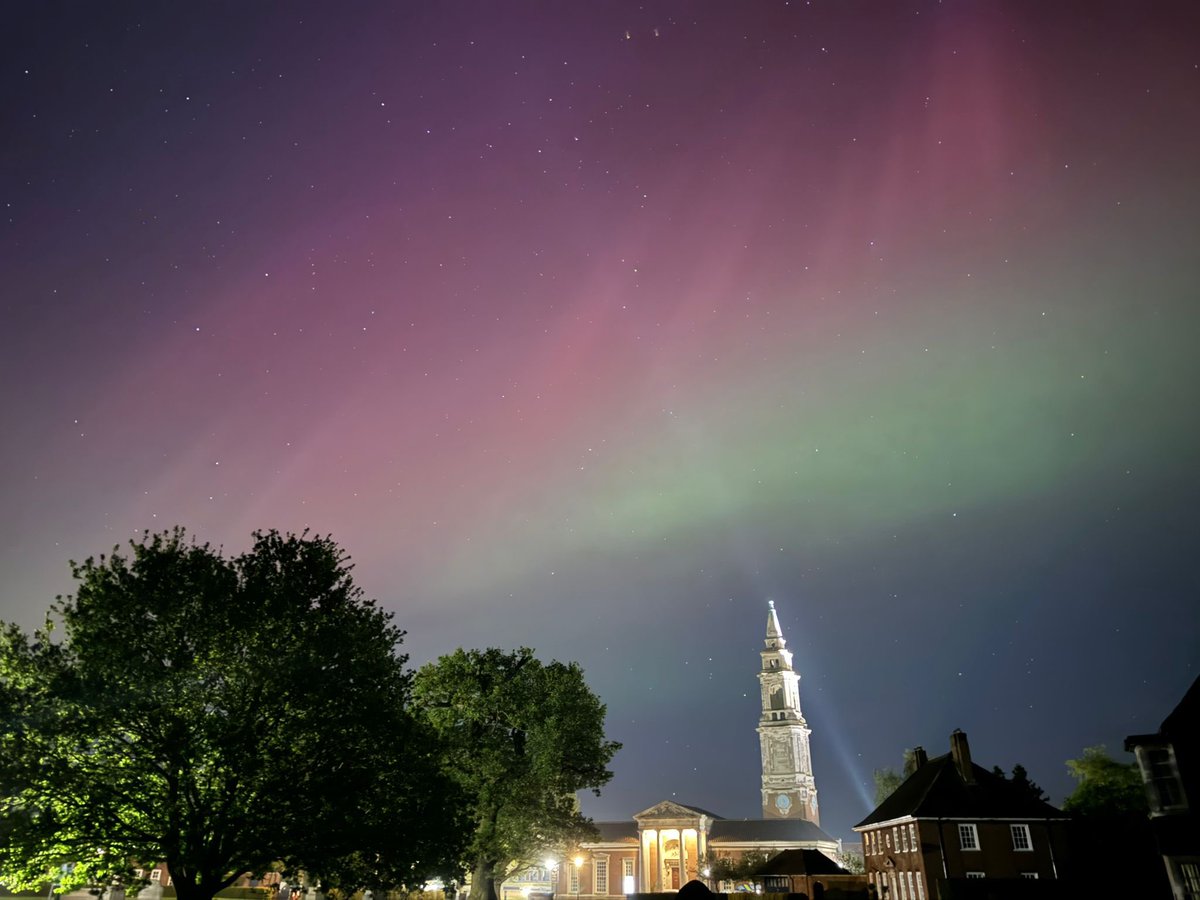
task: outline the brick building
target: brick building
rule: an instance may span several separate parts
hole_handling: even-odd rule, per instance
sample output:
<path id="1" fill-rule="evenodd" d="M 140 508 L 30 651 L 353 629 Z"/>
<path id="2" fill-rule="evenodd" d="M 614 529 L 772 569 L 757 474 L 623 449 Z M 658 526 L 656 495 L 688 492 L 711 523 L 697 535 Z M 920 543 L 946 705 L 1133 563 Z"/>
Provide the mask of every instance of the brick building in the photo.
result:
<path id="1" fill-rule="evenodd" d="M 937 900 L 955 893 L 955 883 L 983 879 L 993 882 L 988 891 L 1006 896 L 1046 896 L 1047 890 L 1041 885 L 1023 885 L 1019 882 L 1058 880 L 1067 846 L 1067 817 L 1060 810 L 1032 796 L 1028 791 L 972 762 L 966 734 L 956 730 L 951 736 L 951 752 L 930 760 L 921 747 L 916 750 L 917 769 L 854 830 L 862 835 L 867 879 L 886 900 Z M 969 894 L 973 885 L 963 885 L 956 893 Z"/>

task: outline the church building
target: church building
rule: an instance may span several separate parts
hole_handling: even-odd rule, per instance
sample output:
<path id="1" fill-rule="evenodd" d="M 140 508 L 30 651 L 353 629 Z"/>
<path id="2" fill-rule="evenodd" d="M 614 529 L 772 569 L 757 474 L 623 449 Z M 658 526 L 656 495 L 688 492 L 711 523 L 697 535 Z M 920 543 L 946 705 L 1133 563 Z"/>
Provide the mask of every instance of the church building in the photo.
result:
<path id="1" fill-rule="evenodd" d="M 800 708 L 799 679 L 772 601 L 769 605 L 764 647 L 760 652 L 761 711 L 757 728 L 761 753 L 761 819 L 728 819 L 700 807 L 664 800 L 623 821 L 596 823 L 600 840 L 583 845 L 575 855 L 547 869 L 535 870 L 504 884 L 502 900 L 516 900 L 516 895 L 551 891 L 583 898 L 597 898 L 641 892 L 675 891 L 692 879 L 710 880 L 705 862 L 713 858 L 737 858 L 749 852 L 764 852 L 769 858 L 784 850 L 816 850 L 835 860 L 839 842 L 820 829 L 817 796 L 809 745 L 810 730 Z"/>

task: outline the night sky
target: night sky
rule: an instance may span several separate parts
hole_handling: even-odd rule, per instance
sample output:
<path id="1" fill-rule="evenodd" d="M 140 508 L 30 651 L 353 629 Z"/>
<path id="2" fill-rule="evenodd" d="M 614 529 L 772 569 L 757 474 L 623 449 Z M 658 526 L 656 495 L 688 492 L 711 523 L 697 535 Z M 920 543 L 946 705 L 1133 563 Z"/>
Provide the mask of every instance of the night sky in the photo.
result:
<path id="1" fill-rule="evenodd" d="M 800 675 L 825 829 L 840 837 L 870 809 L 871 772 L 918 744 L 942 754 L 955 727 L 968 731 L 977 763 L 1026 766 L 1058 803 L 1072 786 L 1062 760 L 1156 727 L 1200 671 L 1200 352 L 1200 8 L 1194 2 L 729 2 L 712 3 L 6 3 L 0 19 L 0 616 L 31 628 L 71 582 L 67 562 L 176 524 L 235 553 L 261 528 L 328 533 L 353 555 L 358 583 L 395 613 L 414 665 L 459 647 L 531 645 L 542 657 L 578 660 L 608 707 L 608 734 L 623 743 L 610 785 L 584 811 L 618 820 L 668 797 L 734 817 L 759 816 L 758 655 L 773 598 Z"/>

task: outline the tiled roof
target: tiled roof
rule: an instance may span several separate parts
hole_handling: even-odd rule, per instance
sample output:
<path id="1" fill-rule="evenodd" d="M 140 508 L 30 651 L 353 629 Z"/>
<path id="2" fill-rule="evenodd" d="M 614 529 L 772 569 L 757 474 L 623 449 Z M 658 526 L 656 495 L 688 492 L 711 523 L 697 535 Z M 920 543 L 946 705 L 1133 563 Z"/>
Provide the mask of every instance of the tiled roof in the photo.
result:
<path id="1" fill-rule="evenodd" d="M 1194 736 L 1196 724 L 1200 719 L 1200 676 L 1192 684 L 1179 703 L 1163 722 L 1159 732 L 1170 737 Z"/>
<path id="2" fill-rule="evenodd" d="M 638 840 L 638 826 L 635 820 L 597 822 L 593 823 L 599 832 L 599 842 L 609 843 L 629 841 L 636 844 Z"/>
<path id="3" fill-rule="evenodd" d="M 907 816 L 918 818 L 1023 818 L 1032 819 L 1065 818 L 1062 812 L 1049 804 L 1032 797 L 1027 790 L 972 763 L 973 785 L 964 781 L 950 753 L 931 759 L 905 780 L 896 791 L 855 827 L 862 827 Z"/>
<path id="4" fill-rule="evenodd" d="M 716 819 L 710 827 L 709 843 L 734 842 L 825 842 L 836 843 L 836 839 L 827 834 L 812 822 L 798 819 L 744 819 L 740 820 L 726 819 Z"/>
<path id="5" fill-rule="evenodd" d="M 1130 735 L 1125 739 L 1125 749 L 1130 752 L 1138 745 L 1155 745 L 1165 740 L 1170 741 L 1180 738 L 1190 738 L 1196 731 L 1195 723 L 1200 720 L 1200 677 L 1198 677 L 1189 688 L 1182 699 L 1162 723 L 1158 732 L 1151 734 Z"/>
<path id="6" fill-rule="evenodd" d="M 756 871 L 756 875 L 811 875 L 850 874 L 823 853 L 814 849 L 792 849 L 780 852 L 767 861 Z"/>

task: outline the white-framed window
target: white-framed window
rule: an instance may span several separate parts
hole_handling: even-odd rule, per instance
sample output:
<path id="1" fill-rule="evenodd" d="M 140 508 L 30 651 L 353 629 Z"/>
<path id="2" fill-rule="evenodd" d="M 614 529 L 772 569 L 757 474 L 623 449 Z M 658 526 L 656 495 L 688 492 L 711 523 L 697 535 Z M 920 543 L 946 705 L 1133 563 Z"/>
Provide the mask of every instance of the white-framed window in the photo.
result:
<path id="1" fill-rule="evenodd" d="M 1142 748 L 1143 768 L 1149 803 L 1152 812 L 1159 812 L 1181 807 L 1185 805 L 1182 785 L 1179 776 L 1172 747 L 1168 746 Z"/>
<path id="2" fill-rule="evenodd" d="M 580 868 L 572 862 L 569 865 L 569 890 L 571 893 L 578 894 L 580 890 Z"/>
<path id="3" fill-rule="evenodd" d="M 907 895 L 905 880 L 903 871 L 897 871 L 895 874 L 898 881 L 899 895 L 900 900 L 909 900 L 908 893 Z"/>
<path id="4" fill-rule="evenodd" d="M 886 848 L 890 850 L 892 846 L 891 836 L 890 832 L 885 830 L 884 835 L 885 842 Z"/>
<path id="5" fill-rule="evenodd" d="M 1183 887 L 1184 897 L 1188 900 L 1193 900 L 1200 897 L 1200 863 L 1189 861 L 1180 861 L 1176 863 L 1179 875 L 1178 882 Z"/>
<path id="6" fill-rule="evenodd" d="M 908 895 L 911 900 L 917 900 L 917 894 L 915 888 L 914 879 L 919 882 L 919 878 L 916 878 L 913 871 L 910 870 L 906 872 L 906 876 L 908 884 Z"/>
<path id="7" fill-rule="evenodd" d="M 144 877 L 144 870 L 138 867 L 135 871 L 135 877 L 140 880 Z"/>
<path id="8" fill-rule="evenodd" d="M 981 879 L 985 878 L 985 873 L 980 871 L 970 871 L 966 872 L 967 879 Z"/>
<path id="9" fill-rule="evenodd" d="M 598 858 L 593 860 L 594 894 L 603 895 L 608 893 L 608 862 L 606 858 Z"/>
<path id="10" fill-rule="evenodd" d="M 1037 872 L 1022 872 L 1021 875 L 1022 878 L 1026 879 L 1037 880 L 1039 876 Z"/>
<path id="11" fill-rule="evenodd" d="M 631 894 L 636 892 L 636 885 L 634 875 L 634 870 L 635 860 L 632 858 L 624 858 L 622 861 L 622 893 L 627 894 Z"/>
<path id="12" fill-rule="evenodd" d="M 902 825 L 900 828 L 900 841 L 903 851 L 909 851 L 908 831 L 906 827 Z"/>
<path id="13" fill-rule="evenodd" d="M 966 850 L 980 850 L 979 844 L 977 828 L 975 824 L 971 823 L 959 823 L 958 828 L 961 849 Z"/>
<path id="14" fill-rule="evenodd" d="M 918 873 L 915 878 L 917 890 L 917 900 L 925 900 L 924 889 L 924 880 L 922 875 Z"/>
<path id="15" fill-rule="evenodd" d="M 150 878 L 151 882 L 158 883 L 161 881 L 162 869 L 156 868 L 150 871 Z"/>
<path id="16" fill-rule="evenodd" d="M 1012 839 L 1013 851 L 1031 851 L 1032 849 L 1030 830 L 1028 824 L 1012 824 L 1010 828 Z"/>
<path id="17" fill-rule="evenodd" d="M 909 827 L 911 847 L 914 851 L 919 850 L 919 845 L 917 837 L 917 829 L 915 823 L 909 823 Z"/>

